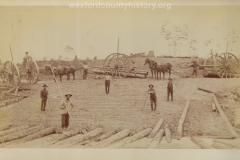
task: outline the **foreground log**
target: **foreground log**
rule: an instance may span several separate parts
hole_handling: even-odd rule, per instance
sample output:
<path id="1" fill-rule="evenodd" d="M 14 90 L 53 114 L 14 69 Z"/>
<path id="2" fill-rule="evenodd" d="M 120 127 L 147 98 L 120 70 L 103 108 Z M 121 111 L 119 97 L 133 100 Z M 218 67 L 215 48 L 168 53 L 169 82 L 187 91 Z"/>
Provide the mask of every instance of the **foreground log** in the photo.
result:
<path id="1" fill-rule="evenodd" d="M 100 145 L 100 147 L 104 147 L 109 145 L 113 143 L 126 137 L 130 134 L 130 131 L 127 129 L 125 129 L 116 134 L 108 138 L 103 141 L 102 142 Z"/>
<path id="2" fill-rule="evenodd" d="M 213 78 L 220 78 L 220 77 L 216 71 L 214 70 L 205 70 L 204 69 L 203 74 L 204 77 Z"/>
<path id="3" fill-rule="evenodd" d="M 149 145 L 147 148 L 157 148 L 159 143 L 160 143 L 161 140 L 164 135 L 164 129 L 160 129 L 158 133 L 157 133 L 153 139 L 153 140 Z"/>
<path id="4" fill-rule="evenodd" d="M 163 122 L 163 118 L 160 118 L 160 119 L 156 125 L 153 129 L 148 136 L 148 138 L 153 138 L 159 130 Z"/>
<path id="5" fill-rule="evenodd" d="M 235 149 L 233 147 L 226 145 L 222 143 L 216 142 L 215 142 L 211 145 L 213 148 L 220 149 Z"/>
<path id="6" fill-rule="evenodd" d="M 8 135 L 1 137 L 0 138 L 0 143 L 2 143 L 18 139 L 28 136 L 30 134 L 32 134 L 40 130 L 44 129 L 44 125 L 40 125 L 38 126 L 32 127 L 18 132 Z"/>
<path id="7" fill-rule="evenodd" d="M 152 128 L 148 128 L 142 131 L 137 133 L 130 137 L 128 137 L 122 140 L 121 142 L 111 145 L 111 148 L 118 148 L 125 145 L 133 142 L 142 138 L 146 137 L 151 132 Z"/>
<path id="8" fill-rule="evenodd" d="M 185 120 L 186 115 L 188 110 L 190 101 L 188 100 L 182 114 L 180 118 L 178 127 L 177 132 L 177 138 L 179 141 L 182 137 L 183 128 L 183 124 Z"/>
<path id="9" fill-rule="evenodd" d="M 10 129 L 10 127 L 13 125 L 11 124 L 3 124 L 5 125 L 0 125 L 0 131 L 2 131 Z"/>
<path id="10" fill-rule="evenodd" d="M 237 149 L 235 148 L 240 149 L 240 145 L 239 142 L 226 142 L 226 140 L 213 140 L 214 143 L 221 143 L 228 146 L 232 148 L 234 148 Z"/>
<path id="11" fill-rule="evenodd" d="M 215 105 L 212 101 L 212 111 L 215 112 L 217 110 Z"/>
<path id="12" fill-rule="evenodd" d="M 220 115 L 221 116 L 228 127 L 229 131 L 230 131 L 234 138 L 238 138 L 239 137 L 237 133 L 233 128 L 233 127 L 224 113 L 217 100 L 216 96 L 213 94 L 212 94 L 215 105 L 216 106 L 218 111 Z"/>
<path id="13" fill-rule="evenodd" d="M 102 128 L 98 128 L 85 134 L 81 134 L 65 139 L 54 144 L 52 147 L 69 147 L 74 145 L 78 143 L 80 143 L 96 136 L 102 133 L 103 131 L 103 129 Z"/>
<path id="14" fill-rule="evenodd" d="M 236 108 L 238 109 L 235 109 L 234 114 L 234 127 L 240 130 L 240 108 Z"/>
<path id="15" fill-rule="evenodd" d="M 29 126 L 27 125 L 25 126 L 17 127 L 7 130 L 0 132 L 0 137 L 8 135 L 14 133 L 18 132 L 25 129 L 29 128 Z"/>
<path id="16" fill-rule="evenodd" d="M 107 132 L 99 137 L 96 138 L 95 141 L 101 141 L 107 138 L 108 138 L 113 135 L 117 133 L 117 129 L 113 130 L 112 130 L 108 132 Z"/>
<path id="17" fill-rule="evenodd" d="M 168 125 L 166 125 L 165 128 L 165 136 L 166 142 L 170 143 L 172 141 L 171 132 L 169 128 L 168 129 Z"/>
<path id="18" fill-rule="evenodd" d="M 24 142 L 32 141 L 32 140 L 46 136 L 55 132 L 55 127 L 50 127 L 46 128 L 35 133 L 29 135 L 21 139 L 15 140 L 16 141 L 11 141 L 5 144 L 6 143 L 2 144 L 1 148 L 2 147 L 4 146 L 10 147 L 14 147 L 19 144 L 26 143 Z"/>
<path id="19" fill-rule="evenodd" d="M 201 139 L 196 137 L 192 137 L 190 140 L 192 141 L 202 149 L 214 149 L 214 148 L 210 146 L 205 142 Z"/>

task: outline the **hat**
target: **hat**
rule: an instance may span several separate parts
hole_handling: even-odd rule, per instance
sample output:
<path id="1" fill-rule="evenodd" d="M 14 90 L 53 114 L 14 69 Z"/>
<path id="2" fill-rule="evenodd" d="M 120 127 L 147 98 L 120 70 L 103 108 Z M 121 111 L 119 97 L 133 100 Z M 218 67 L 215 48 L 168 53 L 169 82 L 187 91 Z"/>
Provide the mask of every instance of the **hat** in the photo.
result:
<path id="1" fill-rule="evenodd" d="M 106 73 L 107 74 L 109 74 L 108 70 Z"/>
<path id="2" fill-rule="evenodd" d="M 24 52 L 27 54 L 28 54 L 28 52 Z"/>
<path id="3" fill-rule="evenodd" d="M 48 87 L 45 83 L 43 86 L 44 87 Z"/>
<path id="4" fill-rule="evenodd" d="M 168 80 L 172 80 L 170 77 Z"/>
<path id="5" fill-rule="evenodd" d="M 150 86 L 154 87 L 151 83 L 149 86 L 150 88 Z"/>
<path id="6" fill-rule="evenodd" d="M 72 94 L 68 93 L 66 94 L 65 95 L 65 96 L 69 95 L 72 96 Z"/>

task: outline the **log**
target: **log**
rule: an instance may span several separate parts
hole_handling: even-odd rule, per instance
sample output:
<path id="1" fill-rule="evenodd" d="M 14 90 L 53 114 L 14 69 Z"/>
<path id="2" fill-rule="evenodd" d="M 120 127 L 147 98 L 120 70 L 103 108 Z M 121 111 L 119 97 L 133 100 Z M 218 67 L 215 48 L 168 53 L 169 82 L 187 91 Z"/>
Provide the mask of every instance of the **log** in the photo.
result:
<path id="1" fill-rule="evenodd" d="M 213 148 L 220 149 L 235 149 L 232 147 L 224 144 L 222 143 L 216 142 L 211 145 Z"/>
<path id="2" fill-rule="evenodd" d="M 215 95 L 213 93 L 212 96 L 213 94 L 213 99 L 216 107 L 220 115 L 221 116 L 228 127 L 229 130 L 233 136 L 233 137 L 238 138 L 239 137 L 237 133 L 233 128 L 233 127 L 226 116 L 219 104 Z"/>
<path id="3" fill-rule="evenodd" d="M 182 137 L 183 128 L 183 124 L 185 120 L 186 115 L 188 110 L 190 101 L 188 100 L 182 114 L 180 118 L 178 127 L 177 132 L 177 138 L 179 141 Z"/>
<path id="4" fill-rule="evenodd" d="M 30 88 L 19 88 L 18 91 L 32 90 Z"/>
<path id="5" fill-rule="evenodd" d="M 135 74 L 133 73 L 128 74 L 126 77 L 131 78 L 146 78 L 147 74 L 141 74 L 137 73 L 135 77 Z M 94 73 L 99 74 L 104 74 L 106 73 L 102 70 L 98 70 L 97 69 L 93 70 Z M 121 76 L 122 76 L 122 75 L 121 74 Z"/>
<path id="6" fill-rule="evenodd" d="M 18 91 L 19 87 L 20 86 L 17 86 L 15 91 L 14 94 L 16 95 Z"/>
<path id="7" fill-rule="evenodd" d="M 3 124 L 5 125 L 0 125 L 0 131 L 8 130 L 11 126 L 12 128 L 12 124 Z"/>
<path id="8" fill-rule="evenodd" d="M 220 78 L 220 77 L 215 70 L 205 70 L 202 72 L 203 76 L 203 77 L 212 78 Z"/>
<path id="9" fill-rule="evenodd" d="M 220 140 L 213 140 L 214 143 L 221 143 L 228 146 L 232 148 L 233 148 L 237 149 L 235 148 L 240 149 L 240 144 L 238 142 L 234 143 L 228 143 L 224 141 Z"/>
<path id="10" fill-rule="evenodd" d="M 214 148 L 210 146 L 205 142 L 201 139 L 196 137 L 192 137 L 190 140 L 192 141 L 198 146 L 202 149 L 214 149 Z"/>
<path id="11" fill-rule="evenodd" d="M 1 137 L 12 134 L 13 133 L 18 132 L 25 129 L 29 128 L 29 126 L 27 125 L 25 126 L 23 126 L 14 128 L 0 132 L 0 137 Z"/>
<path id="12" fill-rule="evenodd" d="M 137 133 L 130 137 L 128 137 L 122 140 L 121 142 L 111 145 L 111 148 L 118 148 L 130 143 L 131 143 L 142 138 L 146 137 L 151 132 L 152 128 L 148 128 L 142 131 Z"/>
<path id="13" fill-rule="evenodd" d="M 172 141 L 171 132 L 167 125 L 165 127 L 165 138 L 166 142 L 170 143 Z"/>
<path id="14" fill-rule="evenodd" d="M 198 87 L 198 90 L 200 90 L 210 93 L 214 93 L 214 92 L 209 90 Z"/>
<path id="15" fill-rule="evenodd" d="M 102 144 L 101 142 L 100 147 L 104 147 L 109 145 L 113 143 L 126 137 L 130 134 L 130 131 L 127 129 L 125 129 L 116 134 L 102 141 Z"/>
<path id="16" fill-rule="evenodd" d="M 236 108 L 234 112 L 234 126 L 235 128 L 240 130 L 240 108 Z"/>
<path id="17" fill-rule="evenodd" d="M 51 141 L 48 142 L 42 145 L 43 147 L 47 147 L 53 145 L 58 142 L 73 136 L 75 136 L 75 135 L 80 133 L 81 131 L 81 129 L 73 129 L 69 131 L 68 134 L 69 135 L 64 134 L 60 134 L 56 137 L 52 138 Z"/>
<path id="18" fill-rule="evenodd" d="M 160 118 L 160 119 L 154 128 L 150 133 L 148 136 L 148 138 L 153 138 L 159 130 L 163 122 L 163 118 Z"/>
<path id="19" fill-rule="evenodd" d="M 18 139 L 14 141 L 7 142 L 7 143 L 2 145 L 1 147 L 5 147 L 5 146 L 9 147 L 13 147 L 19 144 L 21 144 L 32 140 L 46 136 L 55 132 L 55 127 L 49 127 L 47 128 L 46 128 L 35 133 L 29 135 L 21 139 Z"/>
<path id="20" fill-rule="evenodd" d="M 96 136 L 102 133 L 103 131 L 103 129 L 102 128 L 98 128 L 85 134 L 81 134 L 68 138 L 58 142 L 51 146 L 54 147 L 69 147 L 78 143 L 80 143 Z"/>
<path id="21" fill-rule="evenodd" d="M 112 130 L 109 130 L 111 131 L 107 132 L 99 137 L 96 138 L 95 141 L 101 141 L 107 138 L 108 138 L 113 135 L 117 133 L 118 130 L 116 129 Z"/>
<path id="22" fill-rule="evenodd" d="M 38 126 L 32 127 L 18 132 L 10 134 L 11 135 L 5 135 L 7 136 L 0 137 L 0 144 L 6 142 L 22 138 L 28 136 L 28 135 L 36 132 L 40 130 L 44 129 L 44 125 L 40 125 Z"/>
<path id="23" fill-rule="evenodd" d="M 158 133 L 157 133 L 153 139 L 153 140 L 149 145 L 147 148 L 157 148 L 159 143 L 160 143 L 161 140 L 164 135 L 164 129 L 160 129 Z"/>
<path id="24" fill-rule="evenodd" d="M 15 88 L 12 88 L 4 93 L 5 94 L 9 93 L 15 90 L 17 88 L 13 87 Z"/>
<path id="25" fill-rule="evenodd" d="M 216 110 L 217 110 L 215 105 L 212 101 L 212 109 L 214 113 Z"/>

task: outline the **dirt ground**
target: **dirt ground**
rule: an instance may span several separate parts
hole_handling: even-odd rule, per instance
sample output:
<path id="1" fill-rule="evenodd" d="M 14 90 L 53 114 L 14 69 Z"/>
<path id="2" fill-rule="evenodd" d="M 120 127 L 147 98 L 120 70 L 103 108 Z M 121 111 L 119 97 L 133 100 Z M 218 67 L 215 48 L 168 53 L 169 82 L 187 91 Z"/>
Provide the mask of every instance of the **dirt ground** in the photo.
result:
<path id="1" fill-rule="evenodd" d="M 58 88 L 51 75 L 40 75 L 40 81 L 36 84 L 30 84 L 22 80 L 21 87 L 29 88 L 32 90 L 19 92 L 19 94 L 30 96 L 17 103 L 4 107 L 0 108 L 0 122 L 11 123 L 17 126 L 21 126 L 27 124 L 47 124 L 55 126 L 60 130 L 61 118 L 60 113 L 58 108 L 64 94 L 69 93 L 73 94 L 72 101 L 75 106 L 71 113 L 70 128 L 77 127 L 84 127 L 92 130 L 98 127 L 104 128 L 104 132 L 114 129 L 121 129 L 126 128 L 131 130 L 132 134 L 141 131 L 145 128 L 154 127 L 161 117 L 163 121 L 162 129 L 167 123 L 172 133 L 174 139 L 175 138 L 179 120 L 187 101 L 190 100 L 190 104 L 184 124 L 184 136 L 188 137 L 199 136 L 205 137 L 210 136 L 227 137 L 231 135 L 219 114 L 212 112 L 211 106 L 212 100 L 211 94 L 198 90 L 197 87 L 205 88 L 221 94 L 226 94 L 235 88 L 240 86 L 240 79 L 230 79 L 200 78 L 180 78 L 180 73 L 175 72 L 172 76 L 175 87 L 173 102 L 167 102 L 167 79 L 156 80 L 149 77 L 145 79 L 124 78 L 114 79 L 111 85 L 109 95 L 105 95 L 103 74 L 100 79 L 94 79 L 95 75 L 91 73 L 87 80 L 82 80 L 81 74 L 77 72 L 76 80 L 67 81 L 65 76 L 63 82 L 59 82 L 60 90 Z M 144 105 L 147 96 L 148 84 L 153 84 L 157 94 L 157 111 L 150 111 L 150 102 L 148 97 L 146 104 Z M 44 83 L 48 85 L 49 96 L 45 113 L 40 111 L 40 92 Z M 234 106 L 230 106 L 226 100 L 222 99 L 218 99 L 221 105 L 226 105 L 229 107 L 224 112 L 233 124 L 233 110 Z M 138 64 L 144 63 L 144 59 L 139 59 Z M 235 106 L 240 104 L 236 102 Z"/>

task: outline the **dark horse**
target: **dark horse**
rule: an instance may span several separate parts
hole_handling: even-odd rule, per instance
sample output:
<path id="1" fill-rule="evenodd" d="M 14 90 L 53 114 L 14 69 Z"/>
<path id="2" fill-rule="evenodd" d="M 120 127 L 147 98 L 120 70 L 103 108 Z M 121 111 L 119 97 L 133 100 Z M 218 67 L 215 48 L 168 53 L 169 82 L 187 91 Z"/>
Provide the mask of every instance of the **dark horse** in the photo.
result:
<path id="1" fill-rule="evenodd" d="M 163 74 L 163 78 L 165 78 L 165 72 L 168 72 L 169 73 L 169 77 L 170 79 L 172 65 L 169 63 L 165 63 L 167 64 L 157 65 L 159 64 L 154 64 L 153 67 L 155 71 L 156 69 L 157 73 L 157 80 L 158 78 L 158 73 L 160 73 L 160 80 L 161 78 L 161 71 Z"/>
<path id="2" fill-rule="evenodd" d="M 53 69 L 54 75 L 55 77 L 59 76 L 60 77 L 60 81 L 62 81 L 62 76 L 65 75 L 67 76 L 67 80 L 71 79 L 70 78 L 70 74 L 72 74 L 73 78 L 73 80 L 75 80 L 75 76 L 76 68 L 73 66 L 60 66 L 62 67 L 55 68 Z"/>
<path id="3" fill-rule="evenodd" d="M 153 60 L 151 60 L 147 58 L 145 61 L 144 65 L 149 64 L 149 68 L 152 74 L 152 79 L 153 77 L 153 71 L 155 76 L 156 78 L 156 68 L 154 66 L 158 65 L 156 64 L 158 63 Z"/>

